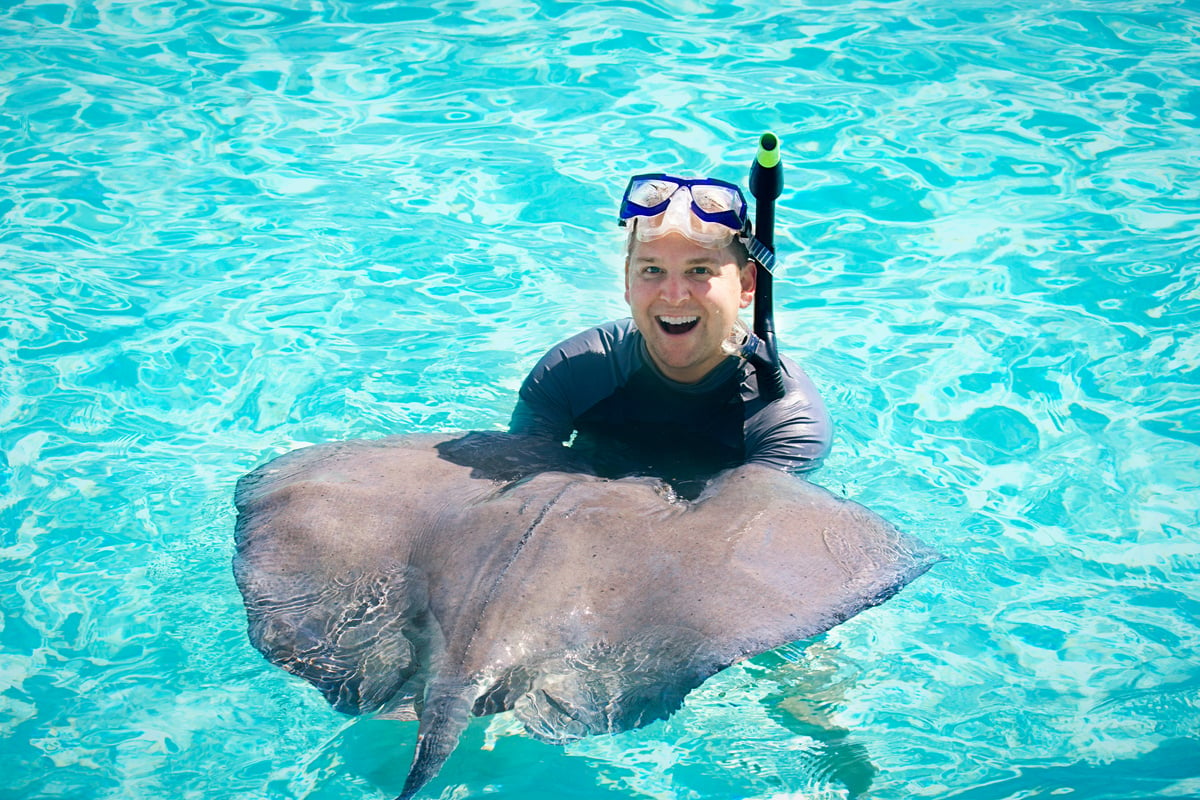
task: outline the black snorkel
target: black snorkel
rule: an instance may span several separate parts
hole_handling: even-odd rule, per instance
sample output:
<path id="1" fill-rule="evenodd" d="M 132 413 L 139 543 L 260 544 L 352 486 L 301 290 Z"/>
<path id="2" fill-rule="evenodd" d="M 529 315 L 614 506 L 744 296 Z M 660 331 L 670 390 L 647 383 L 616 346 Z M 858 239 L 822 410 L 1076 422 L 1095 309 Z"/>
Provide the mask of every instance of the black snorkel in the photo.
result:
<path id="1" fill-rule="evenodd" d="M 778 137 L 771 133 L 764 133 L 761 137 L 758 151 L 750 172 L 749 187 L 755 199 L 755 216 L 754 235 L 750 242 L 750 255 L 758 264 L 754 302 L 753 334 L 743 347 L 742 355 L 755 367 L 761 397 L 769 403 L 780 398 L 784 395 L 783 378 L 776 343 L 773 316 L 773 271 L 775 264 L 774 225 L 775 200 L 781 195 L 783 183 Z"/>

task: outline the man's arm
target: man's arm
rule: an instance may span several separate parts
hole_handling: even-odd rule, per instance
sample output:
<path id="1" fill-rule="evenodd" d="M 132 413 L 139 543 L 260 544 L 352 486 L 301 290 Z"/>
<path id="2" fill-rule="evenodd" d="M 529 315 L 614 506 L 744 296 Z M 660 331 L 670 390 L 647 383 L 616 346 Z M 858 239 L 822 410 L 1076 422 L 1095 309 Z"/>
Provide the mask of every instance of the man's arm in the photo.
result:
<path id="1" fill-rule="evenodd" d="M 826 408 L 815 386 L 802 369 L 789 359 L 783 358 L 785 393 L 784 397 L 762 407 L 747 420 L 745 444 L 747 463 L 757 463 L 797 473 L 811 472 L 821 465 L 832 445 L 832 423 Z"/>
<path id="2" fill-rule="evenodd" d="M 627 378 L 634 365 L 630 355 L 631 348 L 624 346 L 633 324 L 628 319 L 584 331 L 552 347 L 533 368 L 522 385 L 510 422 L 509 432 L 541 436 L 562 442 L 570 438 L 577 418 L 598 402 L 612 394 Z"/>

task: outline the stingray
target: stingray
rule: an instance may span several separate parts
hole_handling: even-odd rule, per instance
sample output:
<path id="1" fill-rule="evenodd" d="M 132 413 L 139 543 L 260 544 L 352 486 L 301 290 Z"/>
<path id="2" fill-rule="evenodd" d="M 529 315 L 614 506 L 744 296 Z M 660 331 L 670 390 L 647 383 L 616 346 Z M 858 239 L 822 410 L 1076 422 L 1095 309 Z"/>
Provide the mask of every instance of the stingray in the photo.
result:
<path id="1" fill-rule="evenodd" d="M 237 487 L 235 578 L 245 601 L 250 641 L 273 663 L 313 684 L 341 712 L 419 721 L 416 748 L 401 798 L 411 798 L 446 762 L 471 718 L 511 710 L 533 737 L 556 743 L 644 726 L 677 710 L 688 692 L 731 663 L 813 636 L 888 598 L 939 560 L 939 555 L 864 507 L 780 470 L 749 464 L 718 474 L 694 501 L 682 500 L 662 481 L 646 478 L 606 479 L 594 476 L 561 445 L 530 437 L 478 432 L 469 434 L 408 436 L 315 445 L 280 456 L 243 477 Z"/>

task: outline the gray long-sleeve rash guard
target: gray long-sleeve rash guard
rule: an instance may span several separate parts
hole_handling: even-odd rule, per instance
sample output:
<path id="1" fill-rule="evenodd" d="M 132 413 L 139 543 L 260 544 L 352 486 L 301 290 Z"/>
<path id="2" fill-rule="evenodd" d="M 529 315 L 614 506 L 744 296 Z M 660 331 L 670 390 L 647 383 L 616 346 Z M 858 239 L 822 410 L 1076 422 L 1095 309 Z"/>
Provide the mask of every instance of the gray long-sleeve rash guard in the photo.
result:
<path id="1" fill-rule="evenodd" d="M 760 396 L 755 368 L 740 359 L 731 356 L 697 384 L 684 384 L 667 379 L 654 365 L 631 318 L 591 328 L 553 347 L 535 366 L 522 385 L 509 431 L 567 441 L 574 434 L 572 450 L 587 459 L 601 476 L 654 475 L 679 485 L 693 483 L 726 468 L 752 461 L 797 473 L 816 469 L 830 448 L 832 427 L 823 402 L 809 377 L 792 360 L 782 357 L 785 397 L 767 404 Z"/>

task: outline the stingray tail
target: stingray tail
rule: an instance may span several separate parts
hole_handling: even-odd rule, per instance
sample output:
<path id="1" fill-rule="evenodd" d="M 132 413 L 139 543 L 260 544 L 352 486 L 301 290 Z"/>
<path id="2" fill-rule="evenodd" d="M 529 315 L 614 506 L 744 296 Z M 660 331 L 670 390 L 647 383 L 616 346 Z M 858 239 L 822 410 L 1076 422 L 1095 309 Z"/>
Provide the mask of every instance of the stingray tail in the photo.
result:
<path id="1" fill-rule="evenodd" d="M 429 781 L 436 776 L 457 745 L 461 734 L 468 725 L 472 708 L 470 687 L 456 687 L 452 689 L 443 688 L 437 691 L 429 691 L 425 704 L 419 716 L 419 728 L 414 758 L 403 789 L 397 800 L 409 800 Z"/>

